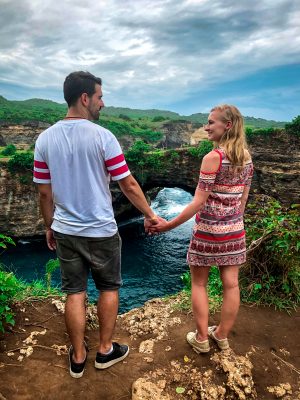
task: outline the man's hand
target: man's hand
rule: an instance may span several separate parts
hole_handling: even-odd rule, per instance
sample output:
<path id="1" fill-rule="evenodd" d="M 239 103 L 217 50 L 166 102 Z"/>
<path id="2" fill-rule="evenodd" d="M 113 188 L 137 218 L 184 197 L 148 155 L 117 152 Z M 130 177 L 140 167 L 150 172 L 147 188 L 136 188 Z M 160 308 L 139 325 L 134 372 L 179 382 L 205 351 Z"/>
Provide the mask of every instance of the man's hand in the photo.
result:
<path id="1" fill-rule="evenodd" d="M 160 233 L 158 232 L 163 232 L 167 230 L 169 229 L 167 229 L 163 230 L 163 226 L 165 229 L 168 223 L 166 220 L 158 216 L 154 216 L 156 217 L 149 219 L 145 218 L 144 223 L 145 228 L 145 232 L 149 234 L 150 235 L 154 235 Z"/>
<path id="2" fill-rule="evenodd" d="M 51 250 L 56 250 L 56 242 L 54 238 L 52 229 L 48 228 L 47 227 L 46 234 L 46 239 L 48 247 Z"/>
<path id="3" fill-rule="evenodd" d="M 158 220 L 156 224 L 152 224 L 148 229 L 148 234 L 150 235 L 154 235 L 160 233 L 165 232 L 172 229 L 169 221 L 167 221 L 164 219 L 160 217 L 158 217 Z"/>
<path id="4" fill-rule="evenodd" d="M 158 223 L 158 219 L 159 217 L 157 216 L 155 216 L 151 218 L 145 218 L 144 220 L 144 224 L 145 232 L 148 233 L 149 233 L 149 228 L 152 226 L 157 224 Z"/>

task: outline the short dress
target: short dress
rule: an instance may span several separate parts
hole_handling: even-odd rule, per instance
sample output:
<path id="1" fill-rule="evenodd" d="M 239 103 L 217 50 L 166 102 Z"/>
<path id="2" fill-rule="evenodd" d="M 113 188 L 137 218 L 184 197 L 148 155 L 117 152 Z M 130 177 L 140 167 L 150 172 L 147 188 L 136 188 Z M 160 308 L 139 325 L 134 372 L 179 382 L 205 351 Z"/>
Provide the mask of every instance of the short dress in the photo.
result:
<path id="1" fill-rule="evenodd" d="M 214 150 L 220 155 L 220 165 L 217 173 L 208 173 L 201 170 L 197 190 L 212 191 L 203 208 L 196 214 L 195 223 L 187 255 L 187 263 L 191 266 L 211 266 L 240 265 L 246 262 L 246 240 L 244 228 L 243 215 L 241 211 L 241 201 L 242 195 L 245 185 L 250 186 L 253 173 L 253 164 L 251 160 L 247 161 L 241 172 L 234 173 L 231 164 L 222 148 L 218 148 Z"/>

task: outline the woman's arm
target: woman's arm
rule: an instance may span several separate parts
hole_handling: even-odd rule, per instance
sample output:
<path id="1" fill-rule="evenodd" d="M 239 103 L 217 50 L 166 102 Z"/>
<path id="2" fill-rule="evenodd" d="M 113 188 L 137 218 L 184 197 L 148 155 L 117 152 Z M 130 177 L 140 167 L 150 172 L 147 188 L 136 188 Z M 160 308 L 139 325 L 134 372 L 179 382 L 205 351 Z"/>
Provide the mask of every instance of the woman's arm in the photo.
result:
<path id="1" fill-rule="evenodd" d="M 242 214 L 244 214 L 245 208 L 247 201 L 250 189 L 250 186 L 245 186 L 243 192 L 241 199 L 241 209 L 240 209 Z"/>
<path id="2" fill-rule="evenodd" d="M 157 227 L 157 231 L 163 232 L 169 230 L 173 229 L 187 221 L 194 216 L 197 212 L 201 210 L 205 204 L 205 203 L 211 192 L 202 191 L 197 189 L 193 198 L 192 202 L 188 204 L 182 212 L 176 217 L 170 221 L 163 221 L 158 223 L 155 227 Z M 160 227 L 161 225 L 165 225 L 165 229 L 161 230 Z"/>
<path id="3" fill-rule="evenodd" d="M 197 187 L 193 200 L 185 208 L 179 215 L 170 221 L 159 221 L 157 225 L 154 226 L 149 229 L 150 232 L 164 232 L 172 229 L 180 225 L 188 220 L 194 216 L 198 212 L 203 208 L 208 198 L 211 193 L 211 190 L 202 190 Z M 214 151 L 210 151 L 203 159 L 201 167 L 201 171 L 205 172 L 207 174 L 214 174 L 218 171 L 220 164 L 220 158 L 219 154 Z"/>

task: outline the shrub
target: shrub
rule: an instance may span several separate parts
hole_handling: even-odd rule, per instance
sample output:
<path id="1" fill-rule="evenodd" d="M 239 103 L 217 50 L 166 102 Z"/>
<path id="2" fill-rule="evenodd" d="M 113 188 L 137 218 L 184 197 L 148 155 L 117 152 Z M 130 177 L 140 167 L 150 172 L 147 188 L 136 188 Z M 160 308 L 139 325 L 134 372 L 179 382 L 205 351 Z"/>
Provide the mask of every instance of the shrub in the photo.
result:
<path id="1" fill-rule="evenodd" d="M 258 303 L 272 304 L 279 308 L 284 308 L 293 307 L 300 302 L 300 233 L 299 229 L 300 221 L 300 216 L 296 206 L 289 209 L 284 208 L 279 202 L 274 199 L 257 195 L 252 202 L 248 203 L 245 221 L 247 231 L 248 253 L 248 261 L 246 266 L 243 270 L 243 284 L 242 297 L 244 301 L 254 301 Z"/>
<path id="2" fill-rule="evenodd" d="M 14 314 L 12 310 L 11 306 L 13 299 L 17 292 L 21 290 L 17 279 L 13 273 L 8 273 L 4 271 L 0 270 L 0 331 L 4 333 L 4 328 L 7 324 L 11 325 L 15 325 Z"/>
<path id="3" fill-rule="evenodd" d="M 127 115 L 123 114 L 119 114 L 119 118 L 125 120 L 129 121 L 132 119 Z"/>
<path id="4" fill-rule="evenodd" d="M 188 152 L 193 156 L 198 158 L 201 159 L 213 149 L 213 143 L 207 140 L 200 141 L 197 147 L 192 147 L 188 148 Z"/>
<path id="5" fill-rule="evenodd" d="M 137 163 L 137 164 L 141 163 L 144 159 L 144 154 L 150 151 L 151 147 L 150 145 L 141 140 L 137 140 L 127 151 L 125 154 L 126 159 L 131 162 Z"/>
<path id="6" fill-rule="evenodd" d="M 166 118 L 162 116 L 156 116 L 151 120 L 154 122 L 161 122 L 166 120 L 168 118 Z"/>
<path id="7" fill-rule="evenodd" d="M 161 132 L 157 131 L 153 131 L 149 129 L 147 129 L 145 130 L 140 132 L 139 134 L 142 138 L 147 140 L 151 142 L 155 142 L 161 139 L 163 135 Z"/>
<path id="8" fill-rule="evenodd" d="M 8 145 L 2 150 L 1 154 L 4 156 L 10 156 L 16 153 L 17 150 L 15 146 L 16 145 L 10 144 Z"/>
<path id="9" fill-rule="evenodd" d="M 9 237 L 3 234 L 0 234 L 0 247 L 4 248 L 5 249 L 7 248 L 7 244 L 15 245 L 15 242 Z"/>
<path id="10" fill-rule="evenodd" d="M 28 171 L 32 171 L 33 167 L 33 163 L 34 157 L 32 152 L 27 152 L 23 153 L 18 153 L 14 154 L 10 160 L 8 162 L 8 168 L 11 173 L 17 172 Z"/>
<path id="11" fill-rule="evenodd" d="M 292 122 L 285 125 L 285 130 L 286 128 L 287 133 L 293 134 L 299 136 L 300 136 L 300 115 L 298 116 L 292 120 Z"/>

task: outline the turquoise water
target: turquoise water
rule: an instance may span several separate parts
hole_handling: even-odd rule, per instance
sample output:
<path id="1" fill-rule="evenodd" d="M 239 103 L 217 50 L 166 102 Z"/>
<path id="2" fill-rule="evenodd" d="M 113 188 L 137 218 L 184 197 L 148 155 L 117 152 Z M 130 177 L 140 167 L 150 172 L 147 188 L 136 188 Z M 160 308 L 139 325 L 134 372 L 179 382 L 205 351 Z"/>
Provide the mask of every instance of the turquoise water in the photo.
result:
<path id="1" fill-rule="evenodd" d="M 189 221 L 172 231 L 154 237 L 146 236 L 144 232 L 142 218 L 135 218 L 119 225 L 119 231 L 123 241 L 122 254 L 122 269 L 123 285 L 120 291 L 120 313 L 141 305 L 147 300 L 155 297 L 159 297 L 174 293 L 182 288 L 182 283 L 180 277 L 188 268 L 185 259 L 193 222 Z M 29 282 L 35 279 L 43 279 L 45 272 L 44 266 L 49 259 L 56 258 L 55 253 L 47 249 L 44 239 L 35 240 L 19 241 L 16 248 L 10 249 L 1 255 L 1 263 L 5 264 L 7 269 L 12 270 L 19 277 Z M 167 219 L 174 217 L 191 201 L 192 196 L 183 190 L 175 188 L 165 188 L 158 193 L 151 206 L 156 213 Z M 88 287 L 88 293 L 90 300 L 96 300 L 98 293 L 91 278 L 89 278 Z M 57 270 L 53 275 L 53 284 L 59 286 L 60 282 L 60 274 Z"/>

